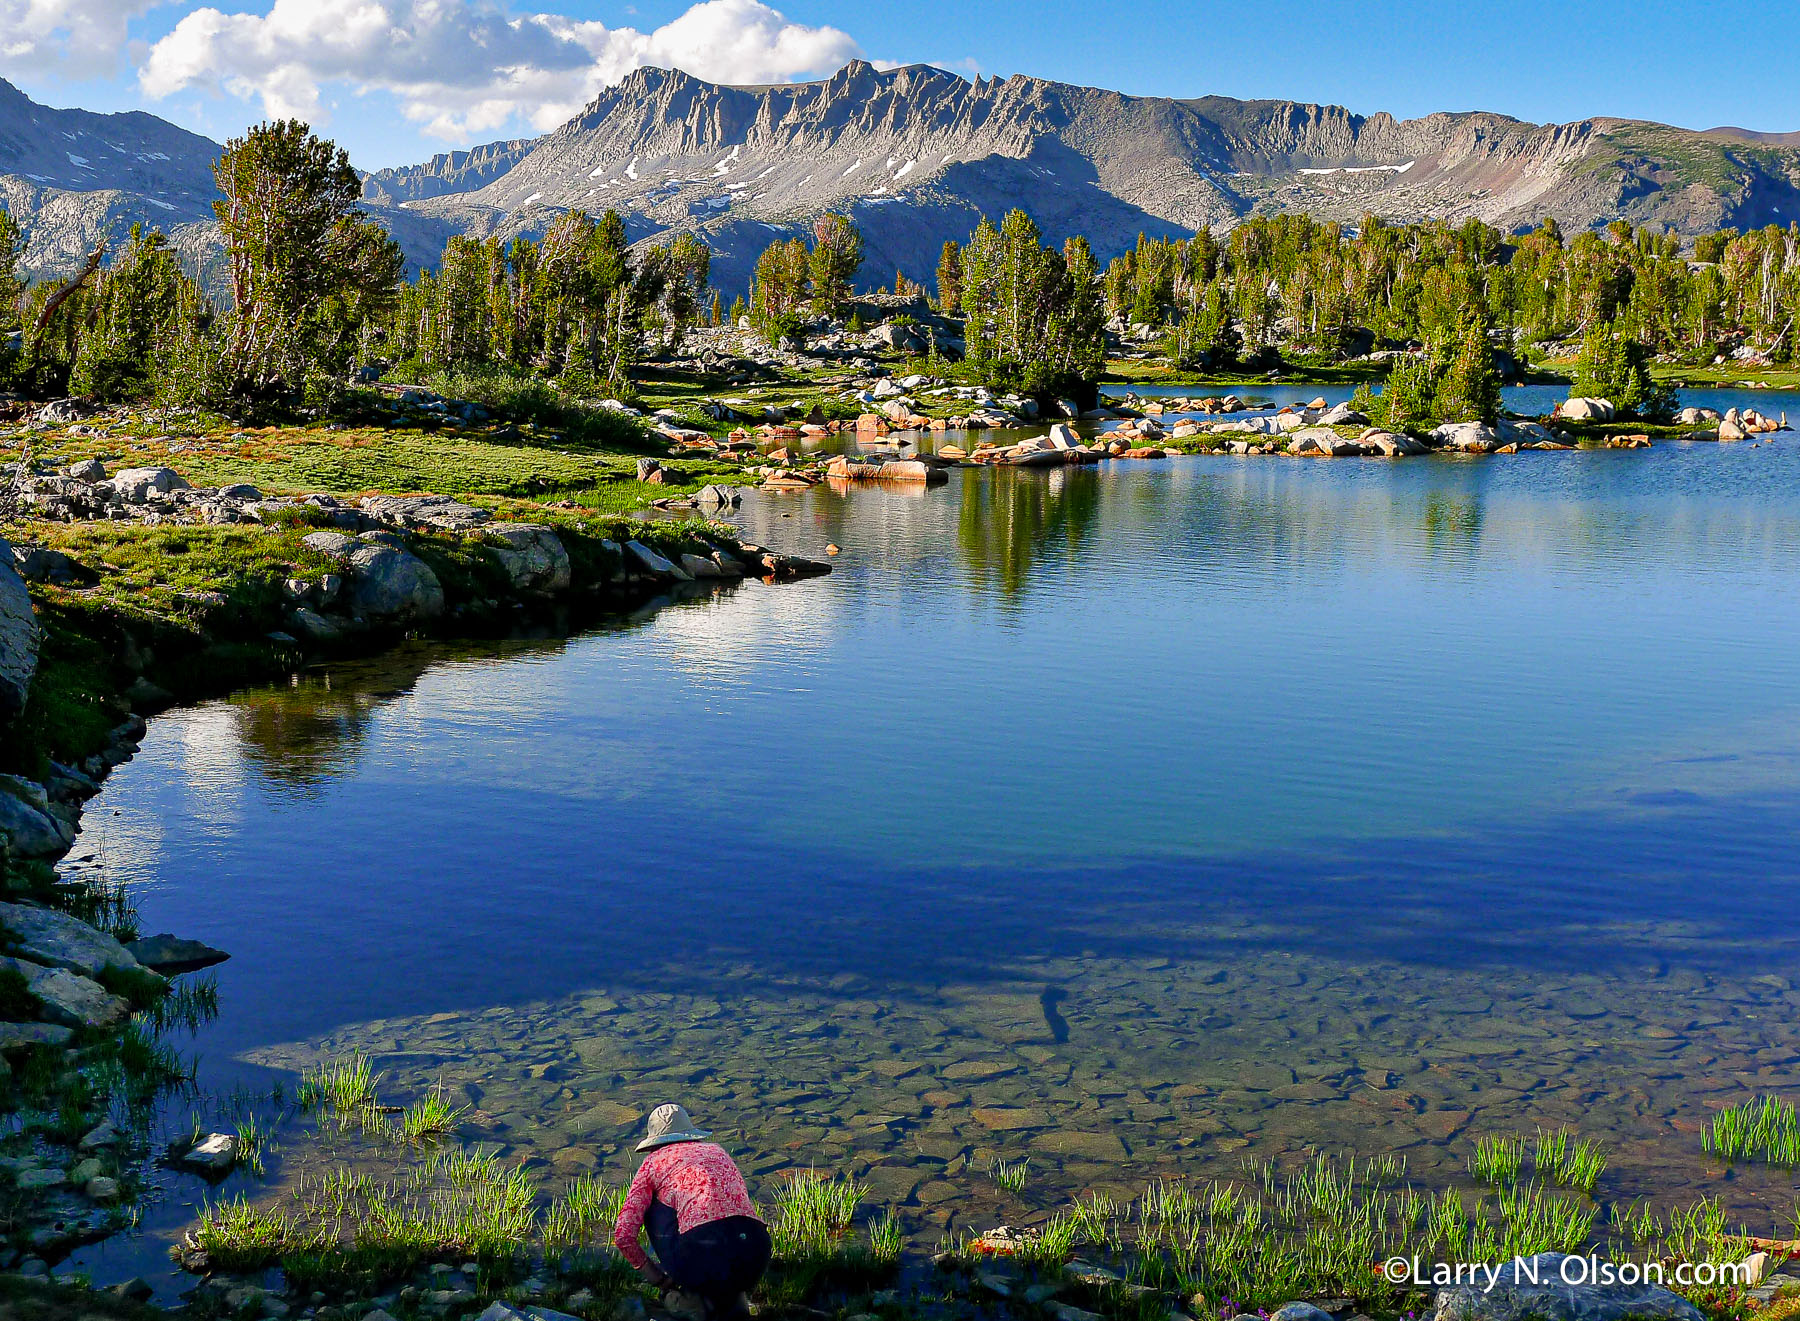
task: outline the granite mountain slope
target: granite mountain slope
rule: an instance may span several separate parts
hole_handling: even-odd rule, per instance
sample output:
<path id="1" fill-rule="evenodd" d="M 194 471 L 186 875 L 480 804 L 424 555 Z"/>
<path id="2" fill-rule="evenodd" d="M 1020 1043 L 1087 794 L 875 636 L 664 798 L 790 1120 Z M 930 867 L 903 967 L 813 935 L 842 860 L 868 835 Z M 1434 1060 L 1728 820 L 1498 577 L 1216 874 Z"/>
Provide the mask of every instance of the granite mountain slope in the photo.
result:
<path id="1" fill-rule="evenodd" d="M 657 231 L 702 232 L 718 251 L 717 283 L 741 289 L 755 255 L 776 231 L 798 230 L 826 208 L 852 210 L 869 241 L 865 279 L 898 269 L 925 279 L 945 238 L 964 238 L 979 218 L 1022 205 L 1053 240 L 1084 232 L 1106 258 L 1130 244 L 1139 232 L 1182 233 L 1259 213 L 1301 212 L 1353 222 L 1369 211 L 1391 219 L 1476 217 L 1512 229 L 1555 215 L 1565 227 L 1596 227 L 1619 217 L 1693 234 L 1726 225 L 1752 226 L 1800 215 L 1800 149 L 1737 131 L 1692 132 L 1620 119 L 1540 126 L 1492 113 L 1439 113 L 1410 121 L 1294 102 L 1140 97 L 1026 77 L 968 80 L 924 65 L 884 71 L 856 62 L 820 82 L 766 87 L 721 87 L 676 71 L 643 68 L 604 92 L 578 116 L 519 154 L 512 167 L 464 192 L 402 197 L 400 172 L 377 174 L 371 183 L 410 211 L 447 215 L 457 206 L 505 215 L 499 229 L 540 227 L 546 214 L 570 207 L 616 207 Z"/>
<path id="2" fill-rule="evenodd" d="M 863 284 L 888 278 L 895 269 L 928 280 L 944 239 L 965 239 L 979 218 L 1023 206 L 1053 242 L 1082 232 L 1105 260 L 1145 233 L 1182 234 L 1256 214 L 1298 212 L 1353 222 L 1369 211 L 1393 220 L 1474 217 L 1511 229 L 1554 215 L 1567 229 L 1601 225 L 1619 217 L 1692 235 L 1726 225 L 1748 227 L 1800 217 L 1800 150 L 1789 136 L 1723 128 L 1702 133 L 1616 118 L 1541 126 L 1486 112 L 1439 113 L 1411 120 L 1288 101 L 1146 98 L 1021 76 L 971 81 L 925 65 L 882 71 L 859 61 L 818 82 L 759 87 L 713 85 L 676 70 L 639 69 L 545 138 L 496 143 L 365 176 L 368 209 L 399 237 L 413 266 L 433 264 L 449 234 L 536 234 L 565 208 L 620 209 L 637 240 L 689 229 L 715 247 L 715 283 L 729 293 L 745 288 L 756 254 L 773 238 L 802 231 L 825 209 L 851 211 L 867 236 Z M 215 143 L 146 114 L 102 115 L 41 107 L 0 82 L 0 200 L 29 226 L 28 273 L 43 276 L 73 268 L 100 233 L 120 237 L 134 220 L 163 225 L 202 270 L 218 260 L 210 209 Z"/>

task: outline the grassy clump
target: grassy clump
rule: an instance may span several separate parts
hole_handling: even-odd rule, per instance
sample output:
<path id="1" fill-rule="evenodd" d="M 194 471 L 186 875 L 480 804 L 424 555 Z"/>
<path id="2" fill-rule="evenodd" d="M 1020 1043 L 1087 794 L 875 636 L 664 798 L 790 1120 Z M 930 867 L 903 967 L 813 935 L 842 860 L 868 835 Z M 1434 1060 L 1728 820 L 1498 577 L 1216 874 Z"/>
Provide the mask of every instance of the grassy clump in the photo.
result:
<path id="1" fill-rule="evenodd" d="M 898 1266 L 905 1244 L 905 1233 L 897 1219 L 890 1213 L 883 1213 L 871 1221 L 868 1229 L 871 1253 L 876 1261 L 885 1266 Z"/>
<path id="2" fill-rule="evenodd" d="M 1539 1129 L 1536 1135 L 1531 1161 L 1533 1178 L 1542 1185 L 1567 1188 L 1591 1194 L 1608 1162 L 1596 1140 L 1574 1138 L 1566 1129 L 1549 1132 Z M 1525 1168 L 1526 1141 L 1522 1136 L 1487 1136 L 1479 1139 L 1470 1160 L 1470 1172 L 1476 1180 L 1505 1190 L 1518 1184 Z"/>
<path id="3" fill-rule="evenodd" d="M 469 1106 L 452 1106 L 439 1088 L 433 1088 L 403 1111 L 393 1125 L 396 1134 L 401 1140 L 415 1144 L 442 1137 L 450 1132 L 468 1113 Z"/>
<path id="4" fill-rule="evenodd" d="M 645 451 L 654 442 L 643 422 L 618 410 L 600 407 L 542 378 L 496 373 L 449 372 L 431 375 L 427 382 L 430 389 L 447 397 L 476 403 L 495 415 L 517 422 L 559 430 L 563 438 L 586 446 Z"/>
<path id="5" fill-rule="evenodd" d="M 192 1244 L 206 1254 L 209 1269 L 243 1275 L 279 1266 L 294 1286 L 337 1293 L 377 1285 L 411 1274 L 432 1260 L 473 1259 L 495 1278 L 508 1278 L 537 1234 L 537 1186 L 523 1170 L 502 1166 L 493 1155 L 459 1153 L 439 1155 L 386 1181 L 347 1170 L 300 1182 L 280 1205 L 257 1207 L 241 1197 L 206 1206 L 192 1236 Z"/>
<path id="6" fill-rule="evenodd" d="M 1352 1296 L 1368 1308 L 1393 1306 L 1402 1290 L 1381 1275 L 1378 1264 L 1390 1257 L 1418 1255 L 1436 1261 L 1491 1261 L 1544 1251 L 1580 1251 L 1592 1234 L 1599 1210 L 1590 1200 L 1533 1186 L 1515 1186 L 1470 1200 L 1452 1189 L 1432 1196 L 1399 1181 L 1404 1167 L 1395 1159 L 1339 1162 L 1322 1156 L 1289 1175 L 1267 1166 L 1251 1170 L 1252 1179 L 1207 1184 L 1157 1183 L 1129 1205 L 1091 1194 L 1045 1224 L 1018 1254 L 1043 1268 L 1054 1268 L 1080 1243 L 1112 1262 L 1121 1282 L 1114 1300 L 1103 1285 L 1091 1286 L 1101 1310 L 1141 1288 L 1190 1300 L 1202 1316 L 1229 1301 L 1240 1311 L 1273 1306 L 1297 1297 Z"/>
<path id="7" fill-rule="evenodd" d="M 367 1056 L 357 1053 L 343 1059 L 325 1060 L 303 1073 L 296 1096 L 302 1109 L 326 1111 L 338 1116 L 358 1114 L 375 1105 L 377 1084 L 381 1075 L 375 1073 Z"/>
<path id="8" fill-rule="evenodd" d="M 374 1071 L 369 1057 L 355 1052 L 346 1058 L 325 1060 L 303 1073 L 296 1096 L 302 1111 L 315 1112 L 339 1128 L 357 1130 L 367 1136 L 401 1145 L 416 1145 L 444 1137 L 462 1121 L 469 1107 L 452 1105 L 440 1088 L 435 1086 L 404 1109 L 380 1104 L 377 1090 L 382 1075 Z"/>
<path id="9" fill-rule="evenodd" d="M 1549 1134 L 1539 1130 L 1534 1157 L 1534 1167 L 1540 1179 L 1552 1184 L 1592 1193 L 1607 1163 L 1597 1141 L 1590 1139 L 1575 1140 L 1565 1129 Z"/>
<path id="10" fill-rule="evenodd" d="M 99 571 L 96 586 L 78 591 L 46 587 L 33 594 L 74 609 L 101 607 L 128 619 L 236 638 L 257 636 L 284 621 L 289 607 L 281 587 L 288 577 L 315 581 L 331 566 L 325 558 L 302 543 L 305 529 L 243 525 L 144 525 L 101 522 L 33 526 L 32 537 Z M 83 628 L 81 636 L 94 636 L 94 630 Z"/>
<path id="11" fill-rule="evenodd" d="M 595 1175 L 585 1174 L 577 1178 L 549 1210 L 545 1224 L 544 1237 L 547 1250 L 562 1252 L 582 1252 L 598 1244 L 608 1242 L 625 1198 L 625 1191 L 607 1184 Z"/>
<path id="12" fill-rule="evenodd" d="M 268 1136 L 254 1114 L 246 1114 L 236 1127 L 235 1133 L 238 1162 L 260 1179 L 265 1173 L 265 1153 L 268 1146 Z"/>
<path id="13" fill-rule="evenodd" d="M 580 1175 L 546 1211 L 542 1236 L 545 1257 L 564 1281 L 589 1290 L 595 1297 L 597 1308 L 593 1315 L 612 1315 L 619 1302 L 639 1292 L 643 1284 L 639 1275 L 612 1247 L 613 1228 L 625 1198 L 625 1190 L 609 1185 L 593 1174 Z"/>
<path id="14" fill-rule="evenodd" d="M 1510 1186 L 1518 1181 L 1524 1158 L 1524 1139 L 1519 1137 L 1486 1136 L 1478 1139 L 1470 1164 L 1471 1173 L 1478 1181 L 1500 1187 Z"/>
<path id="15" fill-rule="evenodd" d="M 810 1170 L 792 1177 L 776 1191 L 770 1225 L 774 1259 L 763 1289 L 764 1298 L 777 1305 L 797 1304 L 826 1288 L 861 1288 L 891 1272 L 899 1257 L 894 1242 L 898 1229 L 889 1216 L 872 1222 L 867 1243 L 854 1237 L 854 1218 L 867 1187 L 850 1178 L 828 1178 Z"/>
<path id="16" fill-rule="evenodd" d="M 1800 1116 L 1792 1103 L 1772 1095 L 1719 1110 L 1702 1131 L 1702 1148 L 1728 1162 L 1758 1159 L 1789 1168 L 1800 1165 Z"/>
<path id="17" fill-rule="evenodd" d="M 776 1192 L 771 1234 L 776 1256 L 791 1258 L 828 1255 L 849 1232 L 855 1212 L 867 1188 L 851 1179 L 828 1178 L 810 1170 L 788 1180 Z"/>
<path id="18" fill-rule="evenodd" d="M 1016 1194 L 1022 1192 L 1028 1180 L 1029 1158 L 1011 1162 L 997 1157 L 990 1162 L 989 1169 L 990 1176 L 997 1185 L 1006 1190 Z"/>
<path id="19" fill-rule="evenodd" d="M 589 1288 L 602 1303 L 609 1304 L 639 1291 L 640 1279 L 610 1245 L 610 1233 L 625 1193 L 590 1175 L 578 1179 L 540 1214 L 543 1199 L 538 1185 L 523 1169 L 504 1165 L 491 1152 L 440 1152 L 382 1178 L 363 1170 L 340 1169 L 299 1180 L 289 1192 L 263 1205 L 237 1196 L 205 1207 L 188 1245 L 205 1253 L 205 1270 L 240 1275 L 279 1267 L 294 1287 L 354 1298 L 410 1276 L 433 1261 L 477 1262 L 485 1287 L 500 1290 L 519 1277 L 541 1249 L 548 1267 L 567 1286 Z M 201 1263 L 184 1254 L 189 1265 L 200 1269 Z"/>

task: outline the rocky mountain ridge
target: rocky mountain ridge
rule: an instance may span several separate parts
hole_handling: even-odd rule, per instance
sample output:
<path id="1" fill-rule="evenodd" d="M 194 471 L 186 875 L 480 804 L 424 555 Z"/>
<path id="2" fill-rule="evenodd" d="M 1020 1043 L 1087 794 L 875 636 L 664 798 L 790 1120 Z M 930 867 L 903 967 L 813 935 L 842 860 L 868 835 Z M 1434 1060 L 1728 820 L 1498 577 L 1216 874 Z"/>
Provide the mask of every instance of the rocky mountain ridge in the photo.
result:
<path id="1" fill-rule="evenodd" d="M 638 69 L 549 136 L 495 143 L 366 176 L 366 205 L 401 241 L 413 266 L 433 264 L 449 234 L 536 234 L 566 208 L 619 209 L 635 239 L 696 231 L 715 248 L 714 282 L 729 294 L 745 288 L 757 253 L 773 238 L 804 231 L 823 210 L 849 210 L 866 234 L 865 284 L 887 280 L 895 269 L 928 281 L 945 238 L 965 239 L 980 217 L 1023 206 L 1051 241 L 1085 233 L 1105 260 L 1146 233 L 1182 236 L 1205 224 L 1225 228 L 1250 215 L 1296 211 L 1352 223 L 1371 212 L 1393 220 L 1476 217 L 1515 230 L 1553 214 L 1566 229 L 1598 226 L 1620 217 L 1690 235 L 1729 225 L 1745 228 L 1800 216 L 1800 149 L 1790 136 L 1720 128 L 1701 133 L 1615 118 L 1540 126 L 1490 112 L 1438 113 L 1411 120 L 1288 101 L 1142 97 L 1022 76 L 970 80 L 924 65 L 882 71 L 858 61 L 817 82 L 758 87 L 719 86 L 675 70 Z M 99 232 L 116 232 L 134 217 L 171 226 L 201 267 L 209 260 L 212 143 L 149 116 L 47 110 L 0 84 L 0 198 L 31 227 L 27 271 L 44 275 L 72 266 Z"/>

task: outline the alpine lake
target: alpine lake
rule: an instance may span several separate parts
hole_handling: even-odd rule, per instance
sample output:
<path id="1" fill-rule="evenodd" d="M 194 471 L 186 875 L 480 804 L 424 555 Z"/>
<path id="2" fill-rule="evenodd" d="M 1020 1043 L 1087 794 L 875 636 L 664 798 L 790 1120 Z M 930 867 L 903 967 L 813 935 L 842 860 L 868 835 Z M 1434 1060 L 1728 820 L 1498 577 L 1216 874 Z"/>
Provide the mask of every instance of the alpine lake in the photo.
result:
<path id="1" fill-rule="evenodd" d="M 1200 456 L 1053 470 L 958 469 L 946 486 L 749 492 L 734 516 L 750 540 L 834 562 L 832 576 L 795 585 L 707 588 L 594 630 L 467 645 L 418 645 L 162 716 L 91 808 L 69 869 L 128 883 L 145 931 L 175 931 L 223 947 L 218 1018 L 179 1044 L 198 1056 L 200 1088 L 165 1107 L 168 1134 L 253 1117 L 270 1134 L 260 1175 L 242 1167 L 220 1187 L 161 1171 L 135 1231 L 79 1252 L 67 1265 L 104 1280 L 171 1275 L 166 1252 L 208 1198 L 264 1195 L 322 1168 L 383 1158 L 349 1133 L 318 1132 L 292 1105 L 295 1078 L 318 1061 L 366 1053 L 396 1105 L 436 1088 L 467 1111 L 456 1138 L 527 1166 L 549 1191 L 586 1172 L 623 1184 L 648 1110 L 679 1099 L 739 1157 L 755 1188 L 800 1169 L 853 1174 L 925 1244 L 958 1229 L 1025 1223 L 1090 1188 L 1129 1196 L 1157 1178 L 1207 1179 L 1328 1154 L 1398 1154 L 1423 1185 L 1465 1184 L 1476 1137 L 1566 1128 L 1605 1146 L 1602 1200 L 1719 1198 L 1756 1232 L 1790 1231 L 1792 1172 L 1709 1159 L 1699 1133 L 1716 1108 L 1793 1088 L 1800 1022 L 1800 444 L 1784 432 L 1768 443 L 1377 461 Z M 988 1177 L 993 1160 L 1030 1160 L 1020 1193 Z M 1800 412 L 1800 397 L 1756 392 L 1757 408 Z"/>

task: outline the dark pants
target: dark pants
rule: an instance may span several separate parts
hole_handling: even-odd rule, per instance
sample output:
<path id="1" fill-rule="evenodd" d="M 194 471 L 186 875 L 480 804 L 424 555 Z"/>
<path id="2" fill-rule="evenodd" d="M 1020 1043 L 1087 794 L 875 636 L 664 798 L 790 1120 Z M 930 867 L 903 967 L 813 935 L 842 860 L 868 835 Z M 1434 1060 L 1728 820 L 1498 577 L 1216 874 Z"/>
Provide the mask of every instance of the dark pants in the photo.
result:
<path id="1" fill-rule="evenodd" d="M 708 1317 L 727 1318 L 735 1313 L 737 1296 L 748 1293 L 761 1278 L 771 1259 L 771 1240 L 763 1223 L 748 1216 L 727 1217 L 680 1233 L 676 1211 L 659 1201 L 653 1201 L 645 1217 L 645 1226 L 652 1249 L 661 1267 L 678 1287 L 698 1295 L 706 1304 Z"/>

